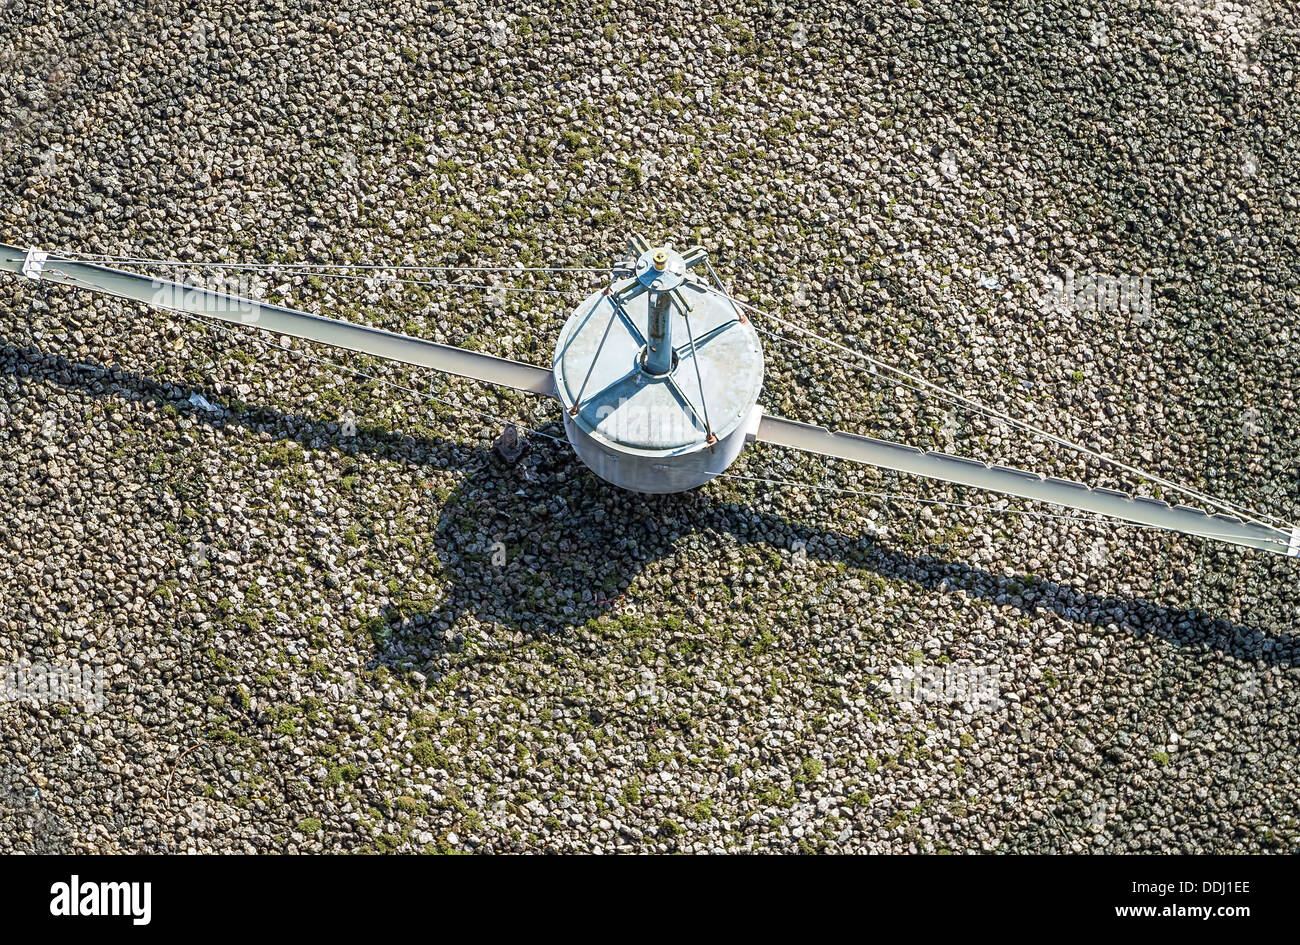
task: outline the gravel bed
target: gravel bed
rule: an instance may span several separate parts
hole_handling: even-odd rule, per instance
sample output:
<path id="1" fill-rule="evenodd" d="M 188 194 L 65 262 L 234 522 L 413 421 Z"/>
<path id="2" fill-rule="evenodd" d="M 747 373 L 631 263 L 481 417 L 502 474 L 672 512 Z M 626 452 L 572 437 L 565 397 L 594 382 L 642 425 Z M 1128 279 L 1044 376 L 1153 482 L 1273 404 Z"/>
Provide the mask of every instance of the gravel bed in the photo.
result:
<path id="1" fill-rule="evenodd" d="M 553 403 L 273 337 L 229 333 L 99 296 L 0 278 L 0 672 L 0 851 L 153 852 L 982 852 L 1294 851 L 1299 843 L 1297 561 L 1176 536 L 720 478 L 692 494 L 643 498 L 604 486 L 571 453 Z M 794 3 L 249 3 L 0 1 L 0 240 L 50 249 L 186 260 L 377 262 L 457 266 L 604 266 L 621 257 L 629 234 L 704 246 L 741 299 L 1184 484 L 1290 519 L 1299 518 L 1300 16 L 1284 3 Z M 768 322 L 765 408 L 789 417 L 1132 490 L 1133 478 L 792 344 L 799 336 Z M 284 277 L 225 282 L 235 290 L 545 365 L 567 310 L 602 284 L 600 274 L 483 273 L 492 291 Z M 980 495 L 764 447 L 745 454 L 735 474 L 981 503 Z M 71 666 L 84 668 L 72 698 L 14 693 Z M 522 455 L 507 463 L 492 446 L 510 419 L 524 430 Z"/>

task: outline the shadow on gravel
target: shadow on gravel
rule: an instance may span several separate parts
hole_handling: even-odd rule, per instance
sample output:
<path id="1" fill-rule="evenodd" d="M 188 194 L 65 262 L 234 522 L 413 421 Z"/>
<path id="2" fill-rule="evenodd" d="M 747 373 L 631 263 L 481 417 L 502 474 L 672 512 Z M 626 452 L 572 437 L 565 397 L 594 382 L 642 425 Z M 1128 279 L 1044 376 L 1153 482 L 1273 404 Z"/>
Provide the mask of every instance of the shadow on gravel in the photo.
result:
<path id="1" fill-rule="evenodd" d="M 490 452 L 459 442 L 367 433 L 334 446 L 465 472 L 465 477 L 446 502 L 436 528 L 436 545 L 450 587 L 447 596 L 432 610 L 391 608 L 372 631 L 378 662 L 403 672 L 430 658 L 459 648 L 455 626 L 463 613 L 533 633 L 556 633 L 613 610 L 623 592 L 649 563 L 673 559 L 680 548 L 724 538 L 786 551 L 800 544 L 809 558 L 844 562 L 850 567 L 931 590 L 958 591 L 1030 614 L 1048 610 L 1074 623 L 1159 637 L 1180 647 L 1219 651 L 1237 658 L 1287 666 L 1296 665 L 1296 636 L 1216 617 L 1198 607 L 1092 593 L 1019 575 L 1006 577 L 938 555 L 903 552 L 876 540 L 803 525 L 787 517 L 717 500 L 699 492 L 645 497 L 607 485 L 585 469 L 565 444 L 531 436 L 524 458 L 512 468 Z M 308 448 L 337 440 L 329 425 L 263 408 L 244 414 L 210 415 L 188 404 L 189 390 L 128 372 L 75 362 L 30 348 L 0 345 L 0 374 L 32 377 L 70 390 L 168 405 L 215 429 L 230 424 L 277 430 Z M 720 577 L 680 571 L 670 573 L 679 593 L 700 581 L 732 585 L 739 577 L 727 569 Z M 214 391 L 198 391 L 214 403 L 220 399 Z"/>
<path id="2" fill-rule="evenodd" d="M 1171 606 L 1147 599 L 1093 593 L 1020 575 L 1007 577 L 942 556 L 901 551 L 879 540 L 804 525 L 790 518 L 693 493 L 645 497 L 609 487 L 584 469 L 566 446 L 534 438 L 530 451 L 543 457 L 532 467 L 507 468 L 492 459 L 469 475 L 448 499 L 438 526 L 437 547 L 452 589 L 439 608 L 426 614 L 390 614 L 383 661 L 409 665 L 411 651 L 443 639 L 463 612 L 523 630 L 554 632 L 583 623 L 612 609 L 625 589 L 648 563 L 673 558 L 682 546 L 723 538 L 783 551 L 800 546 L 809 559 L 843 562 L 855 570 L 933 590 L 958 591 L 1030 614 L 1046 611 L 1105 632 L 1117 628 L 1138 637 L 1152 635 L 1182 647 L 1218 651 L 1242 659 L 1289 666 L 1297 663 L 1297 636 L 1214 616 L 1195 606 Z M 678 591 L 709 577 L 693 572 L 669 572 Z M 726 567 L 712 583 L 739 584 L 740 574 Z M 566 475 L 563 483 L 553 481 L 557 471 Z M 840 581 L 855 577 L 852 569 Z"/>

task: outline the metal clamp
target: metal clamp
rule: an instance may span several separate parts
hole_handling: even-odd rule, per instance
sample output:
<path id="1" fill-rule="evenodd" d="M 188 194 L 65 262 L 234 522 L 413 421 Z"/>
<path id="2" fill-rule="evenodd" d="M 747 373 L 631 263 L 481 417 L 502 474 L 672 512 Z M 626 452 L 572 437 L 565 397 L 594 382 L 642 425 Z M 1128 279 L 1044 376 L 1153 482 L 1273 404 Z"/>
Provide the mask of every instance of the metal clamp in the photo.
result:
<path id="1" fill-rule="evenodd" d="M 33 249 L 28 249 L 22 265 L 22 274 L 30 279 L 39 281 L 42 277 L 43 270 L 49 257 L 48 253 Z"/>

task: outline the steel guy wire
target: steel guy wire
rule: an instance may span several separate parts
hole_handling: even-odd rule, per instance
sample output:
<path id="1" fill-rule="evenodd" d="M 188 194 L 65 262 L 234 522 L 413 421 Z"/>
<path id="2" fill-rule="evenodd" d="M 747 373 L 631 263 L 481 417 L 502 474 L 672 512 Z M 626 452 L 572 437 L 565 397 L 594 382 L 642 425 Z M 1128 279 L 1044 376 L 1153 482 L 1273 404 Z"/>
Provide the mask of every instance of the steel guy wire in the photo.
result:
<path id="1" fill-rule="evenodd" d="M 544 287 L 502 285 L 391 277 L 376 271 L 369 274 L 334 272 L 316 272 L 305 270 L 284 270 L 274 267 L 228 267 L 244 272 L 289 278 L 312 278 L 359 281 L 367 283 L 374 281 L 382 284 L 464 289 L 558 295 L 569 295 L 579 289 L 560 289 Z M 187 268 L 189 264 L 177 264 L 177 268 Z"/>
<path id="2" fill-rule="evenodd" d="M 106 254 L 66 253 L 49 252 L 50 258 L 94 263 L 101 262 L 122 265 L 148 265 L 164 267 L 295 270 L 322 269 L 351 270 L 393 270 L 427 272 L 581 273 L 610 273 L 613 267 L 551 267 L 513 266 L 449 266 L 394 264 L 389 263 L 369 264 L 310 263 L 304 262 L 287 263 L 259 262 L 248 263 L 215 261 L 196 261 L 192 262 L 140 256 L 126 256 Z"/>

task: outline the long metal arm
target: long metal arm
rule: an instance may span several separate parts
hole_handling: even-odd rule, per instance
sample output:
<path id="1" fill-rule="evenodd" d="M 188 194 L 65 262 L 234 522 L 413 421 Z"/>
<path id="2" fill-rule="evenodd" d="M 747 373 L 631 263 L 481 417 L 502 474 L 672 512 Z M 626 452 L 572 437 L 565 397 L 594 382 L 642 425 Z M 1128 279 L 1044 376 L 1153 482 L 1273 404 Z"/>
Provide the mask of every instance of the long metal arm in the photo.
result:
<path id="1" fill-rule="evenodd" d="M 81 287 L 140 302 L 166 310 L 176 310 L 326 344 L 332 346 L 548 396 L 555 396 L 552 371 L 546 368 L 382 330 L 140 274 L 80 261 L 65 260 L 0 243 L 0 269 L 42 280 Z"/>
<path id="2" fill-rule="evenodd" d="M 1300 557 L 1300 526 L 1287 531 L 1219 514 L 1212 515 L 1186 506 L 1173 506 L 1157 500 L 1005 467 L 987 465 L 981 461 L 922 450 L 910 446 L 849 434 L 832 432 L 822 427 L 765 415 L 760 419 L 756 440 L 958 484 L 1043 502 L 1181 533 L 1202 536 L 1261 550 Z"/>

